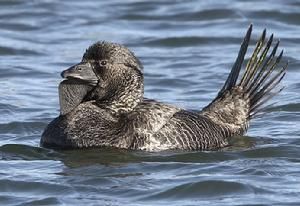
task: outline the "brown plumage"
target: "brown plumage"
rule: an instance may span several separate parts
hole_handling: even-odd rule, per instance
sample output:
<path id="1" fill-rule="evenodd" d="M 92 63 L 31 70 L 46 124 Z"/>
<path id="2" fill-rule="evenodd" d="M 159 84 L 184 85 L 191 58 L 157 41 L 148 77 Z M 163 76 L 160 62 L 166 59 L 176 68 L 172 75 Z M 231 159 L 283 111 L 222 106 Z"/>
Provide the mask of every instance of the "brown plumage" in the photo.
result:
<path id="1" fill-rule="evenodd" d="M 242 75 L 240 74 L 250 39 L 252 28 L 252 24 L 248 30 L 235 63 L 223 87 L 213 101 L 200 112 L 191 112 L 166 104 L 144 98 L 143 70 L 142 65 L 132 52 L 122 45 L 104 42 L 99 42 L 89 47 L 80 63 L 63 72 L 62 76 L 67 79 L 60 84 L 60 101 L 63 108 L 60 116 L 54 119 L 47 127 L 42 135 L 41 145 L 47 147 L 72 148 L 97 147 L 107 146 L 130 149 L 142 149 L 152 151 L 171 149 L 196 150 L 206 150 L 220 148 L 228 145 L 228 139 L 236 135 L 241 135 L 245 133 L 248 127 L 250 119 L 263 109 L 266 102 L 282 89 L 276 89 L 285 74 L 287 65 L 279 70 L 277 68 L 282 56 L 282 52 L 277 56 L 278 41 L 269 53 L 273 40 L 273 35 L 266 41 L 266 30 L 259 39 Z"/>

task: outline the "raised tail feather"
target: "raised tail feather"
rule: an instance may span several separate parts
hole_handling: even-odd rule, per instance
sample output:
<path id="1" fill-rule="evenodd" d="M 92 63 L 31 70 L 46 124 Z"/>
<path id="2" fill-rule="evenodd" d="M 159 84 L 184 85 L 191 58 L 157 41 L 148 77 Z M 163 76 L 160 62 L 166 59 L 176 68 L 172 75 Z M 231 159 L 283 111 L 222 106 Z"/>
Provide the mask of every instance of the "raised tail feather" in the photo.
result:
<path id="1" fill-rule="evenodd" d="M 272 49 L 271 49 L 273 41 L 273 34 L 266 40 L 266 30 L 264 30 L 256 45 L 252 54 L 246 65 L 243 75 L 239 75 L 241 70 L 250 40 L 252 30 L 252 26 L 251 24 L 242 43 L 240 49 L 238 56 L 224 85 L 216 97 L 208 106 L 203 109 L 201 113 L 219 124 L 224 125 L 237 133 L 242 134 L 247 129 L 249 120 L 255 116 L 265 108 L 265 103 L 271 98 L 280 92 L 283 88 L 278 86 L 285 75 L 288 64 L 287 62 L 282 68 L 278 69 L 283 54 L 282 50 L 277 57 L 276 53 L 279 43 L 279 39 L 274 45 Z"/>

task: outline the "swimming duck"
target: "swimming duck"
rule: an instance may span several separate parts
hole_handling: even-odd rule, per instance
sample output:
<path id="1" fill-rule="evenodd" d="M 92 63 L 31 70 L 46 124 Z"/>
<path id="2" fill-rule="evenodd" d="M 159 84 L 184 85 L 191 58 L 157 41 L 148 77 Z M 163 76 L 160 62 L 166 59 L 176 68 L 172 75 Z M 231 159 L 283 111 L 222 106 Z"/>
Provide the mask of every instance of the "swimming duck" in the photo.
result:
<path id="1" fill-rule="evenodd" d="M 59 116 L 49 123 L 42 135 L 40 146 L 65 149 L 65 148 L 110 147 L 154 151 L 158 151 L 174 149 L 179 150 L 211 150 L 228 146 L 229 139 L 235 136 L 244 134 L 248 129 L 249 121 L 261 111 L 268 100 L 283 89 L 277 87 L 286 72 L 287 64 L 282 67 L 278 68 L 284 51 L 276 55 L 279 41 L 274 44 L 272 49 L 273 35 L 267 39 L 265 29 L 257 42 L 253 52 L 246 65 L 243 74 L 240 75 L 252 30 L 251 24 L 241 45 L 238 56 L 224 85 L 210 104 L 197 112 L 188 111 L 177 107 L 153 100 L 144 98 L 143 66 L 137 57 L 126 47 L 116 43 L 98 42 L 89 47 L 84 54 L 81 62 L 62 72 L 63 81 L 59 84 L 59 93 L 61 112 Z"/>

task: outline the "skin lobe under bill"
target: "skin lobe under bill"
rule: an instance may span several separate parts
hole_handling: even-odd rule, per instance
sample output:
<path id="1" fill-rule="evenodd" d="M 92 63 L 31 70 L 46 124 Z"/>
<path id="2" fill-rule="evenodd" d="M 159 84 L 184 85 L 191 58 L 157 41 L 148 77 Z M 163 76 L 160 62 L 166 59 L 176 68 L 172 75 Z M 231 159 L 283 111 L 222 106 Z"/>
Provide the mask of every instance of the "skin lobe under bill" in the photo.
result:
<path id="1" fill-rule="evenodd" d="M 61 115 L 64 115 L 70 112 L 80 104 L 91 90 L 93 90 L 93 86 L 86 84 L 83 82 L 71 80 L 63 80 L 59 85 L 59 89 L 58 87 L 59 92 L 59 96 L 60 112 Z"/>

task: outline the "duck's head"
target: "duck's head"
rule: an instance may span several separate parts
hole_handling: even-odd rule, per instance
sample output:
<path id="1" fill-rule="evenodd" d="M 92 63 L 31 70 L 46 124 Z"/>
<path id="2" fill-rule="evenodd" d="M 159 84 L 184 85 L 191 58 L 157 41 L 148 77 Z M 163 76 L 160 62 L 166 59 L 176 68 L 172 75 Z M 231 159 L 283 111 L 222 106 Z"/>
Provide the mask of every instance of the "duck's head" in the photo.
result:
<path id="1" fill-rule="evenodd" d="M 106 104 L 117 104 L 122 107 L 131 107 L 132 102 L 140 101 L 143 95 L 143 67 L 141 63 L 129 49 L 119 44 L 106 42 L 97 42 L 89 47 L 84 54 L 81 62 L 62 72 L 61 76 L 68 80 L 77 80 L 93 86 L 97 88 L 93 97 L 97 98 L 98 102 L 103 102 Z"/>

